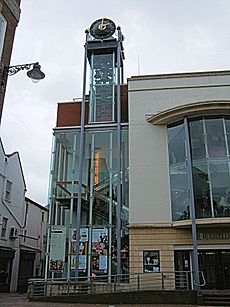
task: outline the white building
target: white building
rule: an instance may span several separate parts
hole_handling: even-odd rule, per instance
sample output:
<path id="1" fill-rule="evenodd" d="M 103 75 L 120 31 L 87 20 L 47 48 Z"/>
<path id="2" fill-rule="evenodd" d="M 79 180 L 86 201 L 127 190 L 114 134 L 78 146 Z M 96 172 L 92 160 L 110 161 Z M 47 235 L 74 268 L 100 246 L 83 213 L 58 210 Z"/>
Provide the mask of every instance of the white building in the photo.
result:
<path id="1" fill-rule="evenodd" d="M 129 152 L 130 180 L 129 184 L 130 192 L 130 273 L 142 273 L 166 271 L 189 271 L 194 269 L 194 262 L 198 261 L 199 269 L 205 276 L 207 289 L 230 289 L 230 283 L 230 155 L 230 71 L 215 71 L 211 72 L 182 73 L 131 77 L 128 81 L 129 105 Z"/>
<path id="2" fill-rule="evenodd" d="M 0 140 L 0 193 L 1 197 L 0 202 L 0 292 L 13 292 L 19 290 L 23 290 L 25 283 L 28 278 L 36 275 L 40 276 L 42 268 L 42 260 L 44 249 L 44 239 L 46 223 L 46 209 L 25 197 L 26 186 L 22 168 L 18 152 L 7 155 L 4 150 L 2 142 Z"/>

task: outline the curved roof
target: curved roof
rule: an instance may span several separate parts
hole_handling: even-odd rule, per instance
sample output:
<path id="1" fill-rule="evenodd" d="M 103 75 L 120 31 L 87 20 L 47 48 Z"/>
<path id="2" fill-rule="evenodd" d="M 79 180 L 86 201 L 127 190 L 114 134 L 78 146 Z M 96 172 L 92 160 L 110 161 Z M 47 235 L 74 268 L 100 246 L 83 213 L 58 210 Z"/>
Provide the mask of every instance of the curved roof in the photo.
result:
<path id="1" fill-rule="evenodd" d="M 224 100 L 218 101 L 206 101 L 188 104 L 178 106 L 158 113 L 153 115 L 151 115 L 146 118 L 147 122 L 151 123 L 154 125 L 167 125 L 180 120 L 186 116 L 190 118 L 196 117 L 204 115 L 230 115 L 230 100 Z"/>

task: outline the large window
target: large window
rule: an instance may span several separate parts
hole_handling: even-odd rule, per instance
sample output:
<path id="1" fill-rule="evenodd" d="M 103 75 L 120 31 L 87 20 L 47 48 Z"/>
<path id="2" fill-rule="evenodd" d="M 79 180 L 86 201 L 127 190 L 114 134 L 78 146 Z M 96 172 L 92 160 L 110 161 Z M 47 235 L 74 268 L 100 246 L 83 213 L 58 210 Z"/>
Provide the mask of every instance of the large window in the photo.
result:
<path id="1" fill-rule="evenodd" d="M 192 176 L 195 204 L 196 218 L 223 217 L 230 216 L 230 160 L 229 156 L 230 146 L 230 119 L 221 117 L 223 118 L 203 118 L 189 121 L 190 147 L 192 162 Z M 185 153 L 185 140 L 184 123 L 181 123 L 168 128 L 168 140 L 170 171 L 171 193 L 172 214 L 173 220 L 190 219 L 190 192 L 187 185 L 188 179 L 187 165 L 186 161 L 188 158 Z"/>

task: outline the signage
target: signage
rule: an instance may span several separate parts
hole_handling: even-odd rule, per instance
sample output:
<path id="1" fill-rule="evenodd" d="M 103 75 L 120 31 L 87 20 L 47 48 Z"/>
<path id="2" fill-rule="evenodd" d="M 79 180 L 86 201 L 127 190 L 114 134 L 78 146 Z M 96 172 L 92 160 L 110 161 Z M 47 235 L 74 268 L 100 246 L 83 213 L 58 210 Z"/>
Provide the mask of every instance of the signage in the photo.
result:
<path id="1" fill-rule="evenodd" d="M 230 240 L 230 232 L 198 232 L 197 235 L 197 239 L 200 240 Z"/>
<path id="2" fill-rule="evenodd" d="M 59 271 L 63 271 L 64 269 L 65 257 L 66 237 L 66 227 L 64 226 L 52 226 L 51 231 L 50 253 L 49 270 L 54 272 Z"/>

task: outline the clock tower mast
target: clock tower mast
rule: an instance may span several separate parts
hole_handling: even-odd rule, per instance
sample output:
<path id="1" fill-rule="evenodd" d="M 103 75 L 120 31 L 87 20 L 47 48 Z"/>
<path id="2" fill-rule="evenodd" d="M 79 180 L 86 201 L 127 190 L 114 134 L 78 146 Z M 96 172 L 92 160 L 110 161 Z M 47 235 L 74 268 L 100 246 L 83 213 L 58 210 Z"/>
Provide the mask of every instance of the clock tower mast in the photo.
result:
<path id="1" fill-rule="evenodd" d="M 88 277 L 94 273 L 92 268 L 95 260 L 93 251 L 95 240 L 96 229 L 104 229 L 104 233 L 107 238 L 107 258 L 103 258 L 106 263 L 104 272 L 111 276 L 112 270 L 112 258 L 116 258 L 116 274 L 121 274 L 121 247 L 122 225 L 122 181 L 125 177 L 122 173 L 121 108 L 121 85 L 123 82 L 123 62 L 124 58 L 123 45 L 123 36 L 120 27 L 116 27 L 113 21 L 107 18 L 101 18 L 92 23 L 89 30 L 86 31 L 83 89 L 82 101 L 81 122 L 79 157 L 79 176 L 76 226 L 77 242 L 80 242 L 80 233 L 82 220 L 83 182 L 84 153 L 86 144 L 86 127 L 92 131 L 91 142 L 86 145 L 90 148 L 89 183 L 89 224 L 88 269 Z M 109 158 L 107 162 L 107 175 L 101 171 L 102 167 L 103 156 L 100 153 L 100 148 L 97 144 L 98 132 L 106 131 L 109 136 L 108 146 Z M 103 197 L 107 199 L 107 206 L 103 213 L 106 212 L 107 218 L 101 220 L 97 217 L 95 201 L 96 197 L 104 201 Z M 86 94 L 87 60 L 90 67 L 90 87 L 88 120 L 86 125 L 85 121 L 86 115 Z M 79 255 L 80 249 L 79 244 L 76 244 L 76 264 L 79 264 Z M 79 276 L 79 266 L 76 265 L 75 277 Z M 101 192 L 107 188 L 107 194 Z M 100 180 L 103 173 L 104 180 Z"/>

